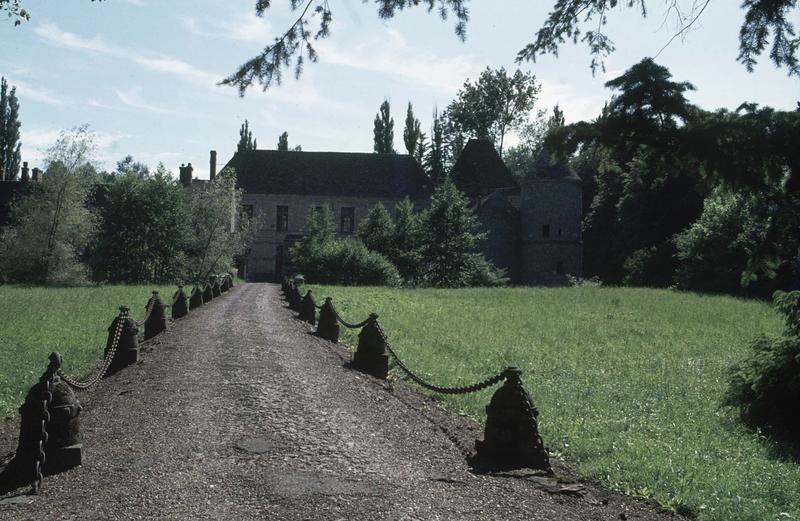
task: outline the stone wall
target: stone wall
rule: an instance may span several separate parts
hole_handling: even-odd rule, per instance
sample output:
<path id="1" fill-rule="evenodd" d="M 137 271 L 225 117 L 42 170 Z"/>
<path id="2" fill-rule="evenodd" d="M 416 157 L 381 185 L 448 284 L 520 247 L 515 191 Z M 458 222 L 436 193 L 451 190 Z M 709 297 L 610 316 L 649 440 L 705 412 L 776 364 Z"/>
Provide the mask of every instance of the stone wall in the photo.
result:
<path id="1" fill-rule="evenodd" d="M 285 273 L 289 265 L 289 248 L 292 242 L 303 235 L 307 217 L 312 208 L 319 206 L 326 206 L 333 211 L 338 237 L 353 236 L 357 230 L 358 224 L 366 215 L 371 207 L 380 202 L 384 205 L 391 215 L 394 215 L 394 207 L 402 198 L 384 199 L 340 196 L 336 197 L 297 195 L 280 195 L 244 194 L 242 204 L 246 207 L 250 206 L 253 216 L 261 219 L 261 227 L 255 239 L 247 258 L 244 275 L 247 280 L 257 281 L 276 280 Z M 341 208 L 354 208 L 354 233 L 341 233 Z M 288 206 L 288 229 L 284 231 L 277 230 L 277 206 Z M 276 273 L 279 248 L 283 250 L 283 273 Z M 417 210 L 425 208 L 431 204 L 429 200 L 413 201 Z"/>
<path id="2" fill-rule="evenodd" d="M 582 196 L 580 182 L 569 179 L 532 179 L 525 182 L 522 192 L 521 213 L 521 283 L 528 285 L 545 285 L 564 284 L 567 274 L 579 277 L 582 275 L 582 245 L 581 232 L 582 210 Z"/>
<path id="3" fill-rule="evenodd" d="M 518 283 L 520 279 L 519 266 L 520 253 L 519 244 L 520 213 L 501 192 L 496 192 L 477 206 L 476 213 L 481 225 L 482 231 L 487 232 L 489 236 L 480 243 L 480 252 L 497 267 L 506 269 L 508 277 L 512 283 Z"/>

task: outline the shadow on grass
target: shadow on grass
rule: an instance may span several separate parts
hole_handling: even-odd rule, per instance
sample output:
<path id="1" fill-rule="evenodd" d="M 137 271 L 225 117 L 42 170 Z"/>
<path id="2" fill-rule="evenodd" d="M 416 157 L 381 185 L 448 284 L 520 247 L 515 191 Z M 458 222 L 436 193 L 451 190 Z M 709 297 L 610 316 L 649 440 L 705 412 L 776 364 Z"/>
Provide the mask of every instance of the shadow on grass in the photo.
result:
<path id="1" fill-rule="evenodd" d="M 800 465 L 800 432 L 787 428 L 782 428 L 761 424 L 755 421 L 750 421 L 737 414 L 722 420 L 723 427 L 730 432 L 743 431 L 750 435 L 758 438 L 762 446 L 766 449 L 767 457 L 774 460 L 792 462 Z"/>

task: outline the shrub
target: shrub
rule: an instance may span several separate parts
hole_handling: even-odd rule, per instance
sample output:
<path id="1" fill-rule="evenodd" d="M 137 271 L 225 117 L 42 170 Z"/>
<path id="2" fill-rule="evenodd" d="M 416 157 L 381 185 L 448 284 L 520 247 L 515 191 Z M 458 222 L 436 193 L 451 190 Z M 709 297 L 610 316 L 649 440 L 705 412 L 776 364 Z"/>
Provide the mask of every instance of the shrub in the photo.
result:
<path id="1" fill-rule="evenodd" d="M 797 408 L 800 403 L 800 318 L 797 311 L 800 306 L 800 290 L 789 293 L 776 292 L 773 298 L 776 310 L 786 318 L 786 330 L 781 337 L 770 337 L 762 335 L 752 342 L 750 356 L 732 368 L 730 372 L 729 388 L 726 395 L 726 404 L 739 407 L 742 420 L 751 425 L 765 428 L 781 436 L 786 435 L 796 440 L 800 439 L 800 415 Z"/>
<path id="2" fill-rule="evenodd" d="M 507 285 L 509 281 L 506 270 L 495 266 L 490 262 L 481 254 L 474 254 L 467 259 L 466 274 L 467 285 L 473 287 L 499 287 Z"/>
<path id="3" fill-rule="evenodd" d="M 361 285 L 374 285 L 397 286 L 402 281 L 397 270 L 385 257 L 378 253 L 370 250 L 359 240 L 352 239 L 332 240 L 316 244 L 314 248 L 293 259 L 295 268 L 305 274 L 308 281 L 321 284 Z"/>

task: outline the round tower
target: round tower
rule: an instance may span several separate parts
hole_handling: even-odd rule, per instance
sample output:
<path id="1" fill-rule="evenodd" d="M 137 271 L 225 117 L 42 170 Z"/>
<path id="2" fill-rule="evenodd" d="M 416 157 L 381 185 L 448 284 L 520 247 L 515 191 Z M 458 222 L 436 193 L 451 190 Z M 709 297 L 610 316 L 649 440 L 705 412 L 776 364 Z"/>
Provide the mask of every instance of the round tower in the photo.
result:
<path id="1" fill-rule="evenodd" d="M 567 164 L 552 162 L 546 152 L 542 152 L 522 185 L 520 212 L 521 226 L 520 272 L 523 285 L 556 285 L 565 283 L 568 274 L 577 277 L 582 276 L 582 241 L 581 234 L 582 212 L 582 196 L 581 179 Z"/>

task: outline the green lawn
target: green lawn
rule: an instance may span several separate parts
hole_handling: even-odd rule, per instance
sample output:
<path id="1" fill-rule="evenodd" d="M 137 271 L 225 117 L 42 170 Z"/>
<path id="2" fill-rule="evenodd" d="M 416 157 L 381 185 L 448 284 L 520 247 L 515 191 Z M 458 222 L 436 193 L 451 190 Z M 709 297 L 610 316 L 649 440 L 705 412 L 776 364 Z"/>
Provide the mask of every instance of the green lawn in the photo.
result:
<path id="1" fill-rule="evenodd" d="M 144 307 L 152 291 L 157 289 L 168 304 L 177 286 L 102 286 L 79 288 L 52 288 L 16 286 L 0 286 L 0 415 L 10 415 L 21 404 L 29 387 L 34 384 L 47 366 L 47 357 L 53 351 L 61 352 L 64 360 L 64 369 L 69 375 L 83 376 L 90 372 L 102 358 L 108 327 L 117 314 L 119 305 L 129 305 L 134 319 L 141 320 L 144 316 Z"/>
<path id="2" fill-rule="evenodd" d="M 508 365 L 517 365 L 524 370 L 524 380 L 539 409 L 542 435 L 551 452 L 568 461 L 584 476 L 617 490 L 653 499 L 666 506 L 695 513 L 702 520 L 735 520 L 800 519 L 800 464 L 771 458 L 769 444 L 737 423 L 735 411 L 721 406 L 728 367 L 745 355 L 749 341 L 759 332 L 780 333 L 782 324 L 766 303 L 649 289 L 609 288 L 410 290 L 374 288 L 313 287 L 318 302 L 330 295 L 347 321 L 359 321 L 376 311 L 393 345 L 409 366 L 441 385 L 471 384 Z M 481 421 L 492 390 L 464 397 L 442 397 L 452 407 Z M 343 339 L 354 345 L 357 339 L 350 331 Z"/>

